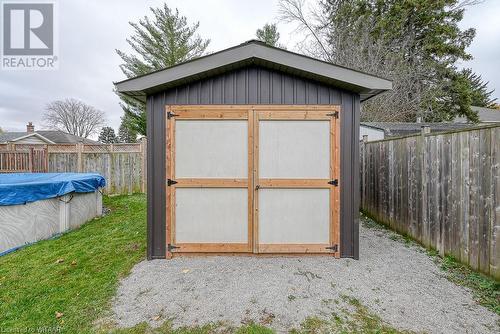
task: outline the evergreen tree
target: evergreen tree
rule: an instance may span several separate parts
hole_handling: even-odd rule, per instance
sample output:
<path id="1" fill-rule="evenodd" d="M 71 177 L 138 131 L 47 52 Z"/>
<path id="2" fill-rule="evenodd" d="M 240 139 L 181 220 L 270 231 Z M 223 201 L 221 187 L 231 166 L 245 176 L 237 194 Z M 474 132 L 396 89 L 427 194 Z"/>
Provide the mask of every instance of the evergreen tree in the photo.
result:
<path id="1" fill-rule="evenodd" d="M 172 11 L 165 3 L 161 8 L 150 8 L 152 14 L 151 18 L 146 16 L 137 23 L 130 23 L 134 31 L 133 35 L 126 40 L 134 51 L 131 55 L 119 50 L 115 50 L 124 63 L 120 65 L 122 72 L 129 78 L 149 73 L 153 71 L 170 67 L 177 64 L 203 55 L 210 41 L 201 38 L 197 33 L 200 23 L 188 24 L 186 16 L 181 16 L 178 10 Z M 146 117 L 144 104 L 125 96 L 120 96 L 122 101 L 121 105 L 124 111 L 126 120 L 125 125 L 132 131 L 146 136 Z"/>
<path id="2" fill-rule="evenodd" d="M 256 38 L 271 46 L 283 48 L 284 47 L 279 44 L 279 41 L 280 35 L 277 29 L 277 25 L 275 24 L 266 24 L 261 28 L 256 30 Z"/>
<path id="3" fill-rule="evenodd" d="M 489 82 L 484 82 L 481 76 L 475 73 L 470 69 L 464 69 L 461 73 L 466 79 L 468 81 L 471 95 L 471 103 L 473 106 L 486 107 L 493 107 L 497 99 L 492 97 L 494 90 L 489 90 L 487 86 Z"/>
<path id="4" fill-rule="evenodd" d="M 466 116 L 472 120 L 476 117 L 469 106 L 475 99 L 468 80 L 460 72 L 457 67 L 458 61 L 469 61 L 472 57 L 466 50 L 475 36 L 475 29 L 462 29 L 458 26 L 462 19 L 466 6 L 474 4 L 477 0 L 440 0 L 430 1 L 408 0 L 317 0 L 322 10 L 311 15 L 304 13 L 302 0 L 281 0 L 281 14 L 286 20 L 297 22 L 300 28 L 308 32 L 307 43 L 303 43 L 309 53 L 334 63 L 391 79 L 393 83 L 393 90 L 362 103 L 362 117 L 366 120 L 391 121 L 415 121 L 420 115 L 427 121 L 440 121 L 453 119 L 457 115 Z"/>
<path id="5" fill-rule="evenodd" d="M 125 116 L 122 116 L 121 121 L 121 122 L 118 133 L 119 138 L 120 142 L 125 143 L 133 143 L 137 142 L 137 132 L 133 131 L 128 125 L 127 127 L 127 120 Z"/>
<path id="6" fill-rule="evenodd" d="M 378 60 L 382 63 L 388 61 L 393 64 L 387 73 L 395 80 L 406 80 L 411 83 L 399 86 L 400 82 L 395 82 L 395 89 L 402 88 L 401 97 L 406 97 L 408 104 L 404 106 L 406 110 L 411 109 L 411 113 L 403 113 L 403 120 L 414 121 L 417 116 L 424 116 L 425 121 L 439 121 L 452 119 L 457 115 L 465 115 L 473 120 L 474 116 L 470 107 L 466 81 L 456 72 L 456 61 L 471 59 L 471 55 L 466 52 L 466 47 L 470 45 L 475 34 L 474 29 L 461 30 L 458 24 L 463 18 L 464 8 L 457 7 L 458 0 L 417 1 L 411 0 L 390 0 L 386 1 L 362 0 L 355 2 L 342 2 L 342 7 L 352 7 L 348 10 L 357 18 L 353 27 L 357 32 L 366 22 L 370 22 L 369 40 L 377 41 L 375 48 L 382 48 L 383 56 Z M 370 57 L 376 50 L 368 43 L 360 52 Z M 331 5 L 338 0 L 327 1 L 327 8 L 335 8 Z M 332 16 L 333 20 L 346 20 L 349 18 Z M 365 114 L 370 112 L 370 103 L 364 108 Z M 336 38 L 330 35 L 330 39 Z M 379 101 L 385 98 L 381 96 Z"/>
<path id="7" fill-rule="evenodd" d="M 103 127 L 100 133 L 98 138 L 99 142 L 106 144 L 118 143 L 119 142 L 118 138 L 115 133 L 114 129 L 110 127 Z"/>

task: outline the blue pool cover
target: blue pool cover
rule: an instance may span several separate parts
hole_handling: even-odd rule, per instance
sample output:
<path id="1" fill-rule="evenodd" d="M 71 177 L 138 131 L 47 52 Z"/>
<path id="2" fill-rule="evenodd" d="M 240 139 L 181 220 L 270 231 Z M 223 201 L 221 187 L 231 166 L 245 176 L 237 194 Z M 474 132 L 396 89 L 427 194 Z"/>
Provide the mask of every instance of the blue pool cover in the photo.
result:
<path id="1" fill-rule="evenodd" d="M 14 173 L 12 174 L 0 174 L 0 206 L 23 204 L 30 202 L 57 197 L 73 192 L 82 193 L 94 192 L 100 187 L 104 187 L 106 183 L 104 177 L 98 174 L 92 173 Z"/>

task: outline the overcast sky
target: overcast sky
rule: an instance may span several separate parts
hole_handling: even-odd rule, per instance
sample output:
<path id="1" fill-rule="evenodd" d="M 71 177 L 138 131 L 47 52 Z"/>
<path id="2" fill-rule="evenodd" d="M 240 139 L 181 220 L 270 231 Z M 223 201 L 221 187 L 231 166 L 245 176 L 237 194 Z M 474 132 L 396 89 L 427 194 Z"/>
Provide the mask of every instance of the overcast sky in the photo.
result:
<path id="1" fill-rule="evenodd" d="M 77 98 L 105 112 L 108 124 L 117 130 L 122 112 L 116 96 L 113 92 L 113 81 L 119 81 L 125 78 L 118 67 L 120 60 L 114 49 L 129 50 L 125 40 L 132 33 L 128 21 L 135 21 L 149 13 L 149 7 L 156 7 L 162 4 L 164 0 L 59 0 L 59 29 L 60 61 L 58 71 L 0 71 L 0 127 L 8 131 L 24 131 L 26 122 L 31 121 L 40 129 L 43 124 L 42 116 L 45 105 L 50 101 L 71 97 Z M 245 1 L 223 0 L 170 0 L 166 2 L 173 8 L 177 7 L 191 22 L 200 21 L 199 32 L 203 37 L 212 39 L 208 51 L 217 51 L 256 37 L 255 30 L 268 22 L 275 22 L 277 18 L 278 0 L 259 0 Z M 469 50 L 475 59 L 464 64 L 483 76 L 483 80 L 490 81 L 490 89 L 496 89 L 495 97 L 500 97 L 500 24 L 498 19 L 500 12 L 500 0 L 487 0 L 485 3 L 469 8 L 462 24 L 462 28 L 471 27 L 477 28 L 477 36 Z M 282 36 L 281 42 L 293 50 L 293 45 L 297 39 L 291 25 L 278 25 Z"/>

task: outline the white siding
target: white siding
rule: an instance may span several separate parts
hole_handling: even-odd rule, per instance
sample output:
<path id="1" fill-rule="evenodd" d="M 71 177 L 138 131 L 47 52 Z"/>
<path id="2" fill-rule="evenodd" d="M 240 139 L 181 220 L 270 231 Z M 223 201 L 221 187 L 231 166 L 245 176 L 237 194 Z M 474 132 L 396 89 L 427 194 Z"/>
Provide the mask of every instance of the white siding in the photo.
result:
<path id="1" fill-rule="evenodd" d="M 384 131 L 370 127 L 365 126 L 361 125 L 360 128 L 360 140 L 362 140 L 364 135 L 368 135 L 368 141 L 372 141 L 384 139 Z"/>

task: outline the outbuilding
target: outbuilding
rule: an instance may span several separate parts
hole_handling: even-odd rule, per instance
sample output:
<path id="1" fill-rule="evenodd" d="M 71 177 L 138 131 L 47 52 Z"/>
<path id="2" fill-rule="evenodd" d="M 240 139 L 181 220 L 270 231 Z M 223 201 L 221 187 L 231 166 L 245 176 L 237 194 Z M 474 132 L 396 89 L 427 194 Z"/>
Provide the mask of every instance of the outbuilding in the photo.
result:
<path id="1" fill-rule="evenodd" d="M 146 103 L 148 148 L 147 173 L 148 259 L 167 258 L 175 254 L 204 253 L 296 254 L 300 253 L 329 254 L 339 257 L 359 258 L 358 212 L 359 206 L 359 142 L 360 102 L 392 88 L 388 80 L 274 47 L 252 40 L 237 46 L 146 75 L 116 83 L 117 92 Z"/>

